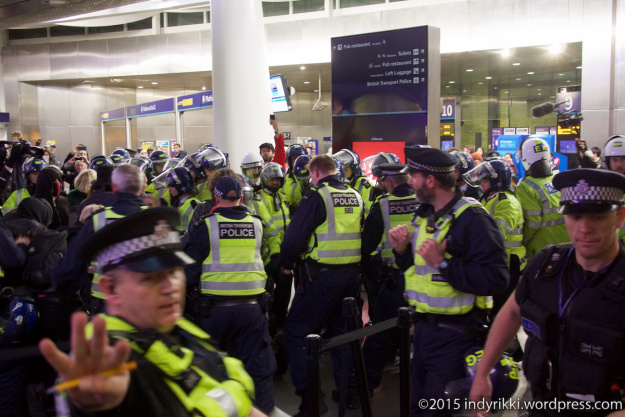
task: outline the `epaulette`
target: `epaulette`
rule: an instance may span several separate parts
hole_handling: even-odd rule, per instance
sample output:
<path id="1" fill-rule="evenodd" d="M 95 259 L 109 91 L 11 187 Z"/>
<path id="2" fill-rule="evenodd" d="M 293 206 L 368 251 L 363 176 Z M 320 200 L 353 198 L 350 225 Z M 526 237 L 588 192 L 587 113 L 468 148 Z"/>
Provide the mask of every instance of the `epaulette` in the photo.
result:
<path id="1" fill-rule="evenodd" d="M 504 200 L 508 198 L 505 192 L 500 192 L 499 195 L 499 201 L 500 201 Z"/>
<path id="2" fill-rule="evenodd" d="M 371 183 L 365 179 L 365 180 L 362 181 L 364 187 L 367 188 L 367 189 L 372 187 Z"/>

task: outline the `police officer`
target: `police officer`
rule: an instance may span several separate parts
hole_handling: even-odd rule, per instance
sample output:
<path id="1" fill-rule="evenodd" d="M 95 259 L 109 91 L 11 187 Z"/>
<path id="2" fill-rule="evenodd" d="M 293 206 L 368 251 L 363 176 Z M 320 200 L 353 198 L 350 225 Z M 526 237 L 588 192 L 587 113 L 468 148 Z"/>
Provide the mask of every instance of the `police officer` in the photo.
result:
<path id="1" fill-rule="evenodd" d="M 112 415 L 189 416 L 204 415 L 261 415 L 251 405 L 253 384 L 238 360 L 224 356 L 213 347 L 208 334 L 182 317 L 185 294 L 185 276 L 181 267 L 194 262 L 183 251 L 176 228 L 180 217 L 174 208 L 160 207 L 139 212 L 104 227 L 90 237 L 81 249 L 81 256 L 85 262 L 95 258 L 104 273 L 101 282 L 103 292 L 107 295 L 106 308 L 108 313 L 99 315 L 87 326 L 87 316 L 79 312 L 72 317 L 72 355 L 68 356 L 56 348 L 52 341 L 45 339 L 39 345 L 42 353 L 65 381 L 82 377 L 79 387 L 67 391 L 75 415 L 92 415 L 97 412 Z M 137 361 L 137 369 L 104 376 L 95 374 L 120 366 L 129 359 Z M 114 346 L 109 345 L 109 337 L 118 340 Z"/>
<path id="2" fill-rule="evenodd" d="M 145 191 L 148 194 L 152 194 L 160 199 L 168 205 L 171 205 L 172 197 L 167 187 L 163 187 L 157 190 L 154 180 L 165 171 L 165 164 L 169 161 L 170 157 L 167 152 L 160 150 L 155 150 L 149 155 L 150 164 L 146 173 L 149 183 Z"/>
<path id="3" fill-rule="evenodd" d="M 520 155 L 526 174 L 521 183 L 517 185 L 516 196 L 523 209 L 524 220 L 523 233 L 523 241 L 526 248 L 528 257 L 532 256 L 550 243 L 564 243 L 570 241 L 564 222 L 564 217 L 557 212 L 560 196 L 558 190 L 552 185 L 553 175 L 550 165 L 550 150 L 547 142 L 540 138 L 529 136 L 520 145 Z"/>
<path id="4" fill-rule="evenodd" d="M 351 150 L 343 149 L 334 154 L 333 156 L 340 159 L 343 163 L 343 167 L 345 171 L 345 181 L 360 194 L 365 205 L 365 217 L 367 216 L 375 199 L 380 195 L 379 189 L 376 188 L 363 174 L 361 166 L 361 161 L 359 155 Z"/>
<path id="5" fill-rule="evenodd" d="M 165 185 L 169 190 L 169 192 L 173 199 L 172 206 L 177 207 L 181 217 L 179 232 L 186 232 L 189 227 L 193 212 L 200 202 L 198 198 L 196 198 L 193 177 L 190 171 L 184 167 L 178 167 L 169 169 L 165 180 Z"/>
<path id="6" fill-rule="evenodd" d="M 457 160 L 455 173 L 456 177 L 456 186 L 460 188 L 464 196 L 474 198 L 479 200 L 483 194 L 479 188 L 470 186 L 465 180 L 463 176 L 465 174 L 474 168 L 475 164 L 473 158 L 466 152 L 454 151 L 449 154 L 454 156 Z"/>
<path id="7" fill-rule="evenodd" d="M 128 150 L 121 148 L 123 149 L 117 149 L 110 154 L 110 158 L 113 162 L 115 166 L 119 166 L 130 162 L 131 158 L 130 152 Z"/>
<path id="8" fill-rule="evenodd" d="M 404 167 L 395 154 L 380 154 L 373 160 L 372 173 L 376 176 L 381 189 L 387 192 L 374 203 L 363 227 L 362 250 L 362 271 L 374 269 L 368 266 L 371 252 L 376 252 L 378 276 L 377 292 L 374 297 L 369 295 L 369 312 L 374 324 L 397 316 L 397 309 L 407 304 L 403 296 L 404 288 L 404 274 L 396 264 L 388 234 L 392 228 L 401 224 L 407 225 L 409 232 L 415 228 L 409 224 L 418 205 L 414 191 L 408 183 L 409 175 L 401 172 Z M 363 348 L 369 392 L 375 390 L 380 384 L 383 370 L 390 357 L 394 358 L 399 338 L 396 328 L 367 336 Z"/>
<path id="9" fill-rule="evenodd" d="M 262 187 L 260 179 L 262 169 L 264 164 L 263 159 L 260 154 L 256 153 L 248 153 L 242 158 L 240 168 L 241 166 L 241 174 L 249 180 L 252 185 L 254 192 L 259 192 Z"/>
<path id="10" fill-rule="evenodd" d="M 302 190 L 303 194 L 311 187 L 310 178 L 310 173 L 308 169 L 308 165 L 312 159 L 309 155 L 300 155 L 295 161 L 293 171 L 295 178 L 299 185 Z"/>
<path id="11" fill-rule="evenodd" d="M 492 297 L 505 289 L 509 280 L 503 238 L 494 221 L 477 200 L 464 197 L 456 187 L 454 173 L 457 160 L 447 153 L 438 149 L 407 146 L 405 152 L 410 178 L 409 182 L 421 204 L 415 213 L 414 230 L 411 234 L 406 225 L 399 225 L 388 233 L 395 252 L 396 263 L 405 273 L 405 291 L 409 304 L 415 308 L 419 318 L 414 325 L 412 372 L 412 415 L 447 415 L 446 409 L 424 410 L 418 407 L 419 400 L 443 398 L 445 384 L 449 381 L 464 377 L 463 361 L 466 350 L 480 342 L 487 319 L 488 310 L 492 307 Z"/>
<path id="12" fill-rule="evenodd" d="M 299 185 L 294 175 L 293 171 L 295 162 L 298 157 L 303 155 L 307 155 L 307 152 L 304 146 L 299 144 L 294 144 L 289 146 L 286 152 L 286 157 L 288 168 L 286 174 L 284 183 L 281 191 L 283 195 L 283 200 L 287 202 L 291 214 L 292 216 L 295 212 L 303 195 L 303 190 Z"/>
<path id="13" fill-rule="evenodd" d="M 211 144 L 209 147 L 201 151 L 197 158 L 197 159 L 207 178 L 211 176 L 209 175 L 216 170 L 229 167 L 229 162 L 228 155 L 215 146 Z M 207 181 L 198 185 L 198 198 L 203 202 L 207 201 L 212 199 L 212 195 L 208 185 L 209 181 Z"/>
<path id="14" fill-rule="evenodd" d="M 309 164 L 310 177 L 314 186 L 305 194 L 285 234 L 281 249 L 281 264 L 284 270 L 292 270 L 296 262 L 301 260 L 299 282 L 285 325 L 285 337 L 292 379 L 297 395 L 302 397 L 298 416 L 306 416 L 309 394 L 308 388 L 305 345 L 305 337 L 310 334 L 319 333 L 324 326 L 333 335 L 346 333 L 346 324 L 341 313 L 341 302 L 346 297 L 353 297 L 358 300 L 360 283 L 357 266 L 361 258 L 361 222 L 363 210 L 362 199 L 358 193 L 338 180 L 334 161 L 331 156 L 321 155 L 313 158 Z M 341 348 L 333 348 L 332 353 L 333 370 L 336 386 L 340 386 Z M 322 403 L 321 410 L 325 408 Z"/>
<path id="15" fill-rule="evenodd" d="M 34 195 L 38 176 L 39 174 L 47 165 L 44 161 L 38 158 L 30 158 L 25 161 L 22 166 L 22 172 L 26 180 L 26 187 L 18 189 L 12 192 L 10 196 L 2 206 L 2 215 L 6 215 L 10 211 L 15 210 L 21 201 L 33 195 Z"/>
<path id="16" fill-rule="evenodd" d="M 367 226 L 368 231 L 364 233 L 363 244 L 368 252 L 363 251 L 361 263 L 361 275 L 364 286 L 367 293 L 368 305 L 368 313 L 371 320 L 375 316 L 376 298 L 384 280 L 382 277 L 382 249 L 379 245 L 384 236 L 384 225 L 378 205 L 378 218 Z M 391 193 L 393 188 L 396 184 L 393 182 L 389 184 L 390 190 L 386 187 L 388 178 L 398 180 L 397 185 L 401 184 L 400 178 L 407 180 L 408 176 L 399 172 L 389 175 L 383 174 L 380 168 L 381 165 L 393 164 L 395 166 L 401 165 L 399 158 L 394 153 L 388 153 L 382 152 L 376 155 L 371 165 L 371 171 L 377 179 L 377 187 L 382 195 L 387 195 Z M 410 186 L 406 184 L 406 186 L 414 196 L 414 194 Z M 393 249 L 387 241 L 388 251 Z M 397 170 L 401 172 L 402 166 Z M 369 233 L 373 230 L 373 234 Z"/>
<path id="17" fill-rule="evenodd" d="M 265 289 L 267 277 L 261 257 L 263 230 L 262 221 L 248 212 L 246 207 L 240 205 L 242 198 L 242 186 L 238 178 L 223 176 L 216 182 L 214 193 L 217 204 L 216 209 L 191 231 L 185 249 L 186 253 L 197 261 L 192 265 L 188 265 L 185 270 L 190 289 L 199 286 L 201 293 L 201 318 L 202 328 L 219 342 L 219 349 L 227 351 L 241 360 L 254 381 L 256 395 L 254 404 L 262 411 L 269 414 L 274 408 L 273 373 L 277 369 L 268 329 Z"/>
<path id="18" fill-rule="evenodd" d="M 291 294 L 292 280 L 292 274 L 285 274 L 281 271 L 279 262 L 280 246 L 290 221 L 290 217 L 287 205 L 283 200 L 279 191 L 283 184 L 285 175 L 283 167 L 276 163 L 270 162 L 263 167 L 260 176 L 260 182 L 263 188 L 256 194 L 259 199 L 252 200 L 252 206 L 264 223 L 266 228 L 263 255 L 269 280 L 268 285 L 268 291 L 272 296 L 272 304 L 270 318 L 271 329 L 273 334 L 283 327 Z"/>
<path id="19" fill-rule="evenodd" d="M 504 237 L 504 244 L 508 257 L 508 262 L 511 278 L 507 291 L 494 298 L 494 307 L 492 313 L 493 317 L 505 302 L 518 283 L 521 271 L 525 268 L 527 261 L 526 249 L 523 244 L 523 214 L 521 206 L 511 190 L 511 171 L 508 165 L 502 160 L 487 160 L 464 175 L 465 180 L 473 187 L 479 187 L 483 193 L 482 202 L 497 224 Z"/>
<path id="20" fill-rule="evenodd" d="M 92 312 L 98 312 L 103 308 L 105 295 L 101 290 L 99 284 L 99 271 L 95 267 L 93 279 L 89 280 L 88 271 L 88 264 L 78 256 L 78 250 L 84 246 L 86 241 L 92 234 L 110 223 L 142 209 L 143 201 L 139 196 L 143 194 L 145 187 L 145 176 L 139 168 L 133 165 L 123 165 L 114 169 L 112 176 L 112 189 L 115 196 L 115 203 L 111 206 L 94 213 L 83 226 L 78 234 L 70 244 L 65 255 L 59 262 L 53 272 L 53 283 L 58 290 L 66 294 L 75 294 L 83 288 L 88 287 L 91 281 L 90 299 L 87 304 L 91 306 Z"/>
<path id="21" fill-rule="evenodd" d="M 530 414 L 534 416 L 568 415 L 603 416 L 621 408 L 593 408 L 595 401 L 610 400 L 622 401 L 623 382 L 625 378 L 625 358 L 622 353 L 621 341 L 625 332 L 625 314 L 623 308 L 623 299 L 625 292 L 625 249 L 618 241 L 618 230 L 625 220 L 623 197 L 625 189 L 625 176 L 618 173 L 595 169 L 575 169 L 556 174 L 553 184 L 561 192 L 560 211 L 564 216 L 572 243 L 548 246 L 531 259 L 516 289 L 495 320 L 475 377 L 471 393 L 471 400 L 489 399 L 491 388 L 488 373 L 521 324 L 528 335 L 523 364 L 525 376 L 530 384 L 534 401 L 585 401 L 585 411 L 578 412 L 569 407 L 565 413 L 544 408 Z"/>

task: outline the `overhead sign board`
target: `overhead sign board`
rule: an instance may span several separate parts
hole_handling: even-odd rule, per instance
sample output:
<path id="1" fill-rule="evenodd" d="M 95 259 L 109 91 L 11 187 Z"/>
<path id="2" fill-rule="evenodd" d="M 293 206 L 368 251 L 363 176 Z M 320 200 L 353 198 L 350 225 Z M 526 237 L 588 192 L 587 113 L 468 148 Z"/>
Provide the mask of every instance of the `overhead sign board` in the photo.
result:
<path id="1" fill-rule="evenodd" d="M 177 97 L 177 107 L 178 111 L 185 111 L 198 109 L 205 108 L 209 108 L 213 107 L 213 96 L 212 91 L 204 91 L 204 92 L 183 96 Z"/>
<path id="2" fill-rule="evenodd" d="M 105 122 L 108 121 L 123 119 L 125 118 L 125 108 L 119 108 L 117 109 L 109 110 L 101 112 L 101 121 Z"/>
<path id="3" fill-rule="evenodd" d="M 173 98 L 166 99 L 132 106 L 126 107 L 127 113 L 127 117 L 130 118 L 152 115 L 167 113 L 171 113 L 175 111 L 175 102 Z"/>

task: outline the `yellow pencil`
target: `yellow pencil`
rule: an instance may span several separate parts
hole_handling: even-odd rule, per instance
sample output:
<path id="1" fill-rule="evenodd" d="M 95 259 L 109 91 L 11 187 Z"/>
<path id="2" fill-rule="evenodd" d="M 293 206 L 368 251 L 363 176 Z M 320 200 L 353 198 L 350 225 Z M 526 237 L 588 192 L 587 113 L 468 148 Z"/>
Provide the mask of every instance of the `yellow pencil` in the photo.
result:
<path id="1" fill-rule="evenodd" d="M 60 392 L 77 387 L 79 383 L 83 377 L 70 380 L 54 386 L 46 390 L 46 394 L 52 394 L 56 392 Z M 111 376 L 122 372 L 126 370 L 133 370 L 137 368 L 137 364 L 136 360 L 131 362 L 125 363 L 116 368 L 96 373 L 101 376 Z"/>

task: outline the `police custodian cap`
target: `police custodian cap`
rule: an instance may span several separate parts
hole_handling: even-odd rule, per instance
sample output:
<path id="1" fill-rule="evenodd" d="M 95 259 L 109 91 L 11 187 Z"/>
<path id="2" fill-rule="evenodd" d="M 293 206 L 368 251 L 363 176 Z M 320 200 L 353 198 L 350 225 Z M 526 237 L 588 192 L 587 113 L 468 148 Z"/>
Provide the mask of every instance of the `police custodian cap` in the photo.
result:
<path id="1" fill-rule="evenodd" d="M 95 260 L 98 264 L 98 272 L 103 273 L 118 267 L 131 271 L 144 273 L 153 272 L 194 263 L 194 260 L 184 253 L 177 228 L 180 222 L 180 216 L 177 209 L 170 207 L 157 207 L 143 210 L 110 223 L 92 235 L 80 250 L 79 255 L 87 261 Z"/>
<path id="2" fill-rule="evenodd" d="M 423 172 L 431 174 L 445 174 L 454 172 L 457 161 L 454 157 L 447 152 L 438 149 L 416 145 L 411 146 L 406 146 L 404 150 L 406 158 L 406 167 L 404 172 Z"/>
<path id="3" fill-rule="evenodd" d="M 601 169 L 582 168 L 564 171 L 554 176 L 553 181 L 553 186 L 561 192 L 559 213 L 564 214 L 598 214 L 612 211 L 624 203 L 623 198 L 625 191 L 625 176 L 615 172 Z"/>

